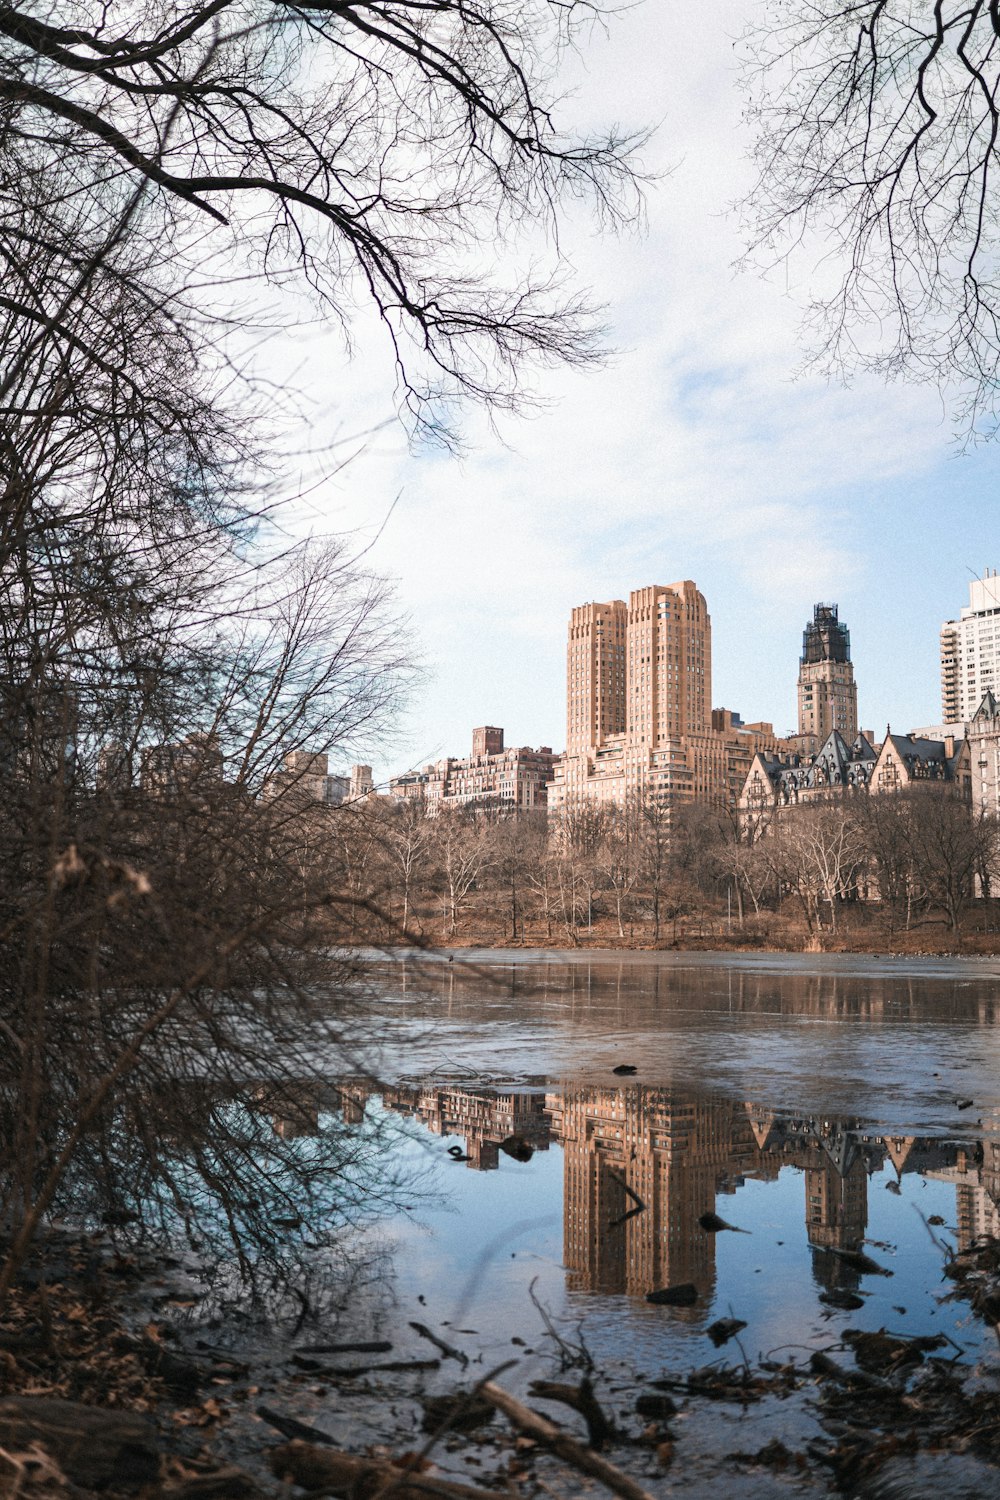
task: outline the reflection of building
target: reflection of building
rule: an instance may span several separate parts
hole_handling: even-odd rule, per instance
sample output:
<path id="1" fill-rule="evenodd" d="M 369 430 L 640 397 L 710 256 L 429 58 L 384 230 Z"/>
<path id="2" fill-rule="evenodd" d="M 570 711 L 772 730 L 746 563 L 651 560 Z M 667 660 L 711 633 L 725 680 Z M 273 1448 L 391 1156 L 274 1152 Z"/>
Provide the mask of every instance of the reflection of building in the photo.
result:
<path id="1" fill-rule="evenodd" d="M 464 1137 L 469 1166 L 478 1170 L 494 1170 L 499 1166 L 499 1144 L 516 1135 L 537 1150 L 547 1150 L 551 1137 L 550 1124 L 543 1097 L 536 1093 L 523 1092 L 495 1093 L 457 1088 L 430 1088 L 418 1089 L 398 1087 L 383 1090 L 383 1099 L 388 1108 L 418 1117 L 432 1133 L 445 1137 L 453 1135 Z"/>
<path id="2" fill-rule="evenodd" d="M 882 1138 L 864 1133 L 856 1123 L 831 1117 L 794 1118 L 776 1115 L 766 1108 L 747 1103 L 746 1109 L 760 1152 L 780 1164 L 797 1167 L 804 1173 L 804 1210 L 806 1234 L 810 1245 L 817 1251 L 835 1249 L 858 1250 L 864 1241 L 868 1214 L 867 1191 L 869 1174 L 882 1166 L 888 1152 Z M 819 1255 L 814 1263 L 814 1273 L 823 1284 L 834 1285 L 852 1279 L 834 1257 Z"/>
<path id="3" fill-rule="evenodd" d="M 554 758 L 550 747 L 535 749 L 528 747 L 504 748 L 504 730 L 495 726 L 474 728 L 472 754 L 466 757 L 443 759 L 394 778 L 389 783 L 390 794 L 395 797 L 422 799 L 428 813 L 433 814 L 449 807 L 483 806 L 522 812 L 538 811 L 546 809 L 548 785 L 551 781 Z"/>
<path id="4" fill-rule="evenodd" d="M 951 1144 L 949 1159 L 926 1174 L 932 1178 L 953 1183 L 956 1191 L 957 1250 L 964 1251 L 985 1238 L 1000 1238 L 1000 1139 L 994 1132 L 1000 1130 L 1000 1112 L 995 1111 L 983 1120 L 987 1136 L 981 1144 Z"/>
<path id="5" fill-rule="evenodd" d="M 837 1248 L 858 1249 L 863 1241 L 867 1224 L 867 1177 L 864 1159 L 857 1152 L 843 1170 L 830 1156 L 823 1156 L 817 1164 L 807 1166 L 805 1170 L 806 1204 L 806 1222 L 810 1243 L 817 1248 Z"/>
<path id="6" fill-rule="evenodd" d="M 641 1088 L 607 1089 L 565 1087 L 562 1093 L 546 1096 L 554 1131 L 564 1146 L 564 1260 L 571 1273 L 569 1285 L 582 1289 L 643 1295 L 655 1288 L 690 1280 L 705 1294 L 714 1282 L 714 1238 L 698 1224 L 699 1216 L 714 1209 L 717 1185 L 745 1160 L 749 1136 L 744 1119 L 727 1102 L 682 1100 L 667 1090 Z"/>
<path id="7" fill-rule="evenodd" d="M 621 806 L 651 797 L 663 803 L 696 800 L 735 802 L 755 750 L 775 745 L 774 728 L 764 724 L 744 725 L 737 713 L 711 707 L 711 623 L 704 597 L 691 580 L 633 590 L 627 606 L 622 600 L 585 604 L 571 611 L 567 650 L 567 750 L 556 762 L 549 804 L 554 811 L 572 813 L 595 803 Z"/>

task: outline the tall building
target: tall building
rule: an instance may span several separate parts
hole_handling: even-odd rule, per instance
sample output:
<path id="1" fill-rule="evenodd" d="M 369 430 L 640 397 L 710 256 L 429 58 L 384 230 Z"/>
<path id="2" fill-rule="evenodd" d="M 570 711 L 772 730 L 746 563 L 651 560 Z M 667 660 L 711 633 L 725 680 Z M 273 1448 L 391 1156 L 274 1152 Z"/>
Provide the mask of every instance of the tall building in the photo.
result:
<path id="1" fill-rule="evenodd" d="M 857 693 L 850 653 L 850 635 L 846 625 L 839 621 L 837 604 L 817 604 L 803 634 L 803 646 L 798 679 L 798 736 L 806 750 L 815 754 L 835 729 L 849 745 L 856 739 L 858 731 Z"/>
<path id="2" fill-rule="evenodd" d="M 736 713 L 711 707 L 711 623 L 705 598 L 690 579 L 667 585 L 653 585 L 632 591 L 627 605 L 621 600 L 586 604 L 571 611 L 567 647 L 567 751 L 556 760 L 548 807 L 557 813 L 597 801 L 623 806 L 631 799 L 652 797 L 663 803 L 701 799 L 735 803 L 756 750 L 776 744 L 771 725 L 744 725 Z"/>
<path id="3" fill-rule="evenodd" d="M 576 753 L 603 744 L 609 736 L 623 733 L 626 726 L 626 640 L 629 610 L 622 600 L 614 600 L 604 603 L 591 603 L 573 609 L 569 627 L 567 649 L 567 750 Z"/>
<path id="4" fill-rule="evenodd" d="M 654 745 L 686 735 L 707 733 L 711 727 L 711 624 L 705 599 L 692 581 L 652 587 L 631 591 L 627 626 L 627 733 L 639 742 Z"/>
<path id="5" fill-rule="evenodd" d="M 987 689 L 1000 692 L 1000 576 L 988 569 L 982 578 L 974 579 L 969 586 L 969 606 L 962 609 L 958 619 L 946 621 L 941 628 L 940 643 L 942 697 L 942 717 L 947 726 L 968 723 L 973 717 Z"/>

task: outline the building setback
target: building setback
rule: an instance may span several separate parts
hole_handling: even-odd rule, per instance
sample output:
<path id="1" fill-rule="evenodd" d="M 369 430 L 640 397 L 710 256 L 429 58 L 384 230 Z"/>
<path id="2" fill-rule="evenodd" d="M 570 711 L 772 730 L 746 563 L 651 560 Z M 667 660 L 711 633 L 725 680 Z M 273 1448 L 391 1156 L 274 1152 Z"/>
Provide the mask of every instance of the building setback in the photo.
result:
<path id="1" fill-rule="evenodd" d="M 548 807 L 562 813 L 591 803 L 619 805 L 649 797 L 666 804 L 696 800 L 735 803 L 755 751 L 777 743 L 770 724 L 743 724 L 738 714 L 711 707 L 711 623 L 704 597 L 691 580 L 633 590 L 627 605 L 621 600 L 587 604 L 572 610 L 567 641 L 567 751 L 556 762 Z"/>
<path id="2" fill-rule="evenodd" d="M 443 759 L 389 780 L 389 794 L 396 798 L 422 798 L 430 815 L 450 807 L 483 806 L 519 812 L 545 811 L 548 787 L 552 779 L 554 756 L 550 747 L 504 749 L 504 730 L 496 726 L 484 726 L 473 730 L 473 752 L 469 757 Z"/>
<path id="3" fill-rule="evenodd" d="M 946 725 L 970 723 L 987 690 L 1000 690 L 1000 578 L 995 570 L 987 570 L 983 578 L 974 579 L 969 585 L 969 606 L 961 610 L 959 618 L 947 621 L 941 626 L 940 640 L 942 717 Z"/>

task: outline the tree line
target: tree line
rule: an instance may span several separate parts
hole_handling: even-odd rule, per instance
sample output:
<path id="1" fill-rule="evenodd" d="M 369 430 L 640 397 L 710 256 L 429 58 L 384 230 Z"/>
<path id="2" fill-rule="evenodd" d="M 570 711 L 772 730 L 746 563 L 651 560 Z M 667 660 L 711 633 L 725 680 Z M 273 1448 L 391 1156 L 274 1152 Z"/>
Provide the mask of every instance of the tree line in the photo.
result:
<path id="1" fill-rule="evenodd" d="M 695 922 L 724 918 L 736 933 L 757 929 L 770 913 L 791 916 L 808 935 L 837 931 L 846 912 L 881 923 L 890 935 L 927 920 L 942 921 L 956 934 L 974 901 L 991 896 L 1000 877 L 1000 824 L 950 788 L 919 788 L 886 795 L 856 794 L 779 812 L 775 805 L 750 813 L 702 804 L 670 807 L 654 798 L 571 809 L 550 825 L 544 815 L 481 805 L 428 811 L 421 799 L 374 798 L 333 810 L 320 820 L 332 859 L 341 863 L 345 885 L 365 892 L 412 937 L 445 942 L 467 939 L 582 943 L 598 934 L 657 945 L 675 940 Z"/>

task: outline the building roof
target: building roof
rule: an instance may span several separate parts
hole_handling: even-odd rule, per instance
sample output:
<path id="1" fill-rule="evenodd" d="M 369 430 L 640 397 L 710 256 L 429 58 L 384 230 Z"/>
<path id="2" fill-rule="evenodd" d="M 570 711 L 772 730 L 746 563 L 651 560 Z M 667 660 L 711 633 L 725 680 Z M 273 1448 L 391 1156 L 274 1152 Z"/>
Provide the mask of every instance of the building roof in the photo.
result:
<path id="1" fill-rule="evenodd" d="M 984 719 L 996 719 L 1000 714 L 1000 708 L 991 689 L 987 689 L 977 710 L 973 717 L 973 721 Z"/>
<path id="2" fill-rule="evenodd" d="M 754 757 L 744 788 L 745 793 L 755 767 L 766 774 L 776 794 L 784 801 L 797 801 L 802 794 L 819 794 L 832 788 L 863 787 L 867 785 L 878 755 L 866 736 L 859 734 L 850 745 L 836 728 L 830 734 L 816 755 L 811 758 L 794 755 L 782 758 L 760 752 Z"/>

